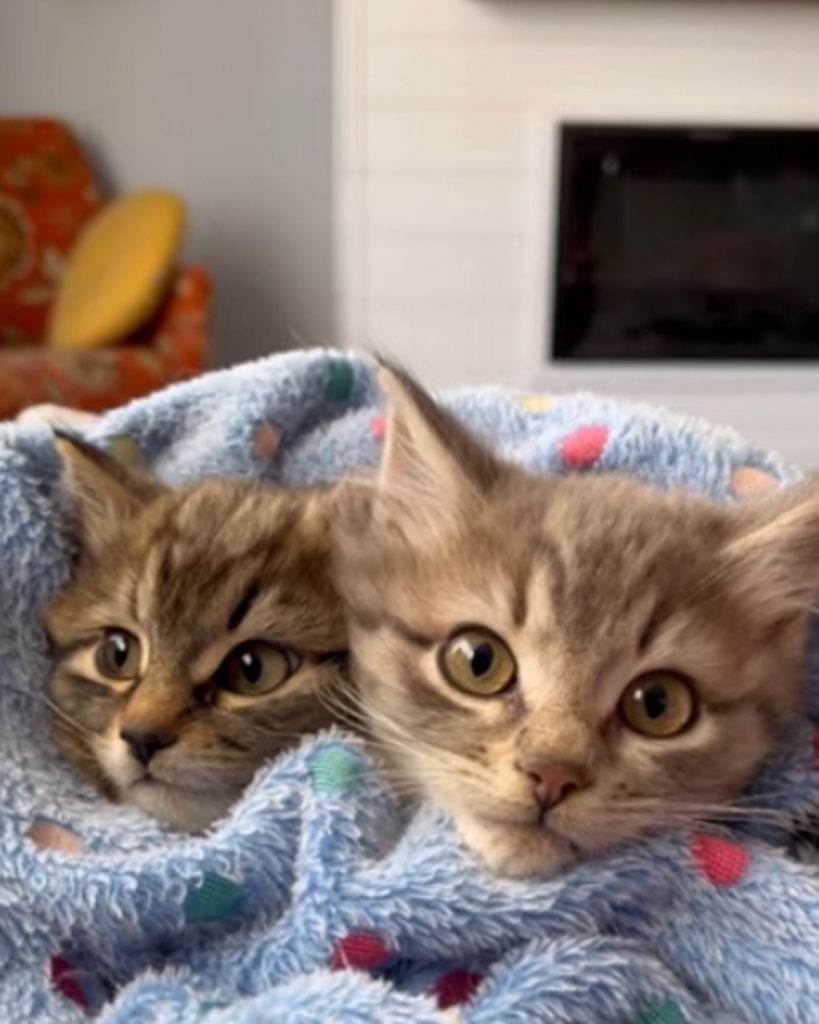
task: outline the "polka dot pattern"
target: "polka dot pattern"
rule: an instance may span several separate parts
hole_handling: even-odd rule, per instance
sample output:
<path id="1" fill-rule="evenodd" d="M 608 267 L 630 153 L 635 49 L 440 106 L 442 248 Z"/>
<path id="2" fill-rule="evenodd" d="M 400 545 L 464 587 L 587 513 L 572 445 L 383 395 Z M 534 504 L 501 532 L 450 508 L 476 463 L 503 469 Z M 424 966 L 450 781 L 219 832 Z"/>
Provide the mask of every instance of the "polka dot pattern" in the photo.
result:
<path id="1" fill-rule="evenodd" d="M 560 445 L 560 455 L 565 467 L 572 470 L 587 470 L 593 467 L 600 458 L 608 441 L 610 433 L 608 427 L 597 425 L 590 425 L 579 428 L 563 439 Z"/>
<path id="2" fill-rule="evenodd" d="M 48 818 L 40 817 L 33 822 L 27 833 L 29 840 L 40 850 L 49 851 L 71 856 L 79 856 L 85 853 L 85 848 L 81 838 L 69 829 Z"/>
<path id="3" fill-rule="evenodd" d="M 201 881 L 189 890 L 184 905 L 185 919 L 190 923 L 205 923 L 223 920 L 240 912 L 245 902 L 246 892 L 240 884 L 222 875 L 207 873 Z"/>
<path id="4" fill-rule="evenodd" d="M 653 1003 L 636 1019 L 635 1024 L 686 1024 L 686 1019 L 678 1004 L 673 999 L 664 999 L 664 1000 Z"/>
<path id="5" fill-rule="evenodd" d="M 530 997 L 514 988 L 517 971 L 508 955 L 527 957 L 525 929 L 496 942 L 486 960 L 474 960 L 459 939 L 470 908 L 479 905 L 486 886 L 466 869 L 454 835 L 445 840 L 411 833 L 400 849 L 408 875 L 395 872 L 394 859 L 377 859 L 394 838 L 380 797 L 373 803 L 378 774 L 358 748 L 332 736 L 311 741 L 261 777 L 252 795 L 223 828 L 168 850 L 169 884 L 156 875 L 156 864 L 167 859 L 153 827 L 131 834 L 129 813 L 110 808 L 111 825 L 80 823 L 81 835 L 72 833 L 74 795 L 51 811 L 58 820 L 32 819 L 23 799 L 14 829 L 29 830 L 23 854 L 52 887 L 51 870 L 87 880 L 108 947 L 100 961 L 98 935 L 87 945 L 82 930 L 97 923 L 84 914 L 70 942 L 57 938 L 62 924 L 50 931 L 51 945 L 35 953 L 36 980 L 66 1017 L 95 1014 L 118 982 L 131 976 L 131 959 L 183 962 L 189 950 L 207 953 L 216 976 L 235 952 L 237 986 L 247 983 L 247 965 L 266 956 L 307 971 L 336 968 L 341 1005 L 330 1005 L 327 992 L 317 1017 L 354 1013 L 358 988 L 370 999 L 371 976 L 384 979 L 385 998 L 418 1002 L 449 1020 L 480 1012 L 487 1019 L 502 1019 L 511 1001 L 534 1016 L 543 993 L 535 986 Z M 487 403 L 487 420 L 504 452 L 539 471 L 615 469 L 711 492 L 724 499 L 732 482 L 737 496 L 776 488 L 775 463 L 725 437 L 715 440 L 649 418 L 647 431 L 609 402 L 499 394 Z M 245 385 L 230 394 L 229 417 L 204 394 L 209 444 L 201 448 L 201 418 L 192 417 L 193 454 L 209 472 L 223 446 L 253 475 L 312 480 L 337 462 L 374 462 L 388 427 L 369 369 L 339 354 L 315 353 L 284 375 L 287 392 L 259 377 L 251 402 L 242 403 Z M 624 1024 L 682 1024 L 694 1013 L 690 1003 L 737 1005 L 744 997 L 733 977 L 747 967 L 720 914 L 728 903 L 758 908 L 769 896 L 764 848 L 727 829 L 714 836 L 679 836 L 663 843 L 679 874 L 672 879 L 673 895 L 696 925 L 665 946 L 667 973 L 624 942 L 621 1010 Z M 171 973 L 156 986 L 157 998 L 189 1011 L 227 1010 L 232 1000 L 220 977 L 201 977 L 190 998 Z M 159 452 L 171 475 L 187 475 L 186 437 L 143 429 L 138 418 L 125 418 L 152 460 Z M 544 958 L 544 971 L 566 959 L 548 892 L 531 907 L 532 935 L 558 935 L 555 956 Z M 110 877 L 80 869 L 85 861 L 65 862 L 65 854 L 113 863 L 109 855 L 119 847 L 121 829 L 125 881 L 106 898 Z M 687 995 L 667 978 L 686 977 L 692 955 L 717 965 L 697 992 Z M 260 921 L 258 910 L 277 907 L 290 880 L 295 880 L 292 907 L 303 902 L 309 914 L 285 913 L 279 923 Z M 273 839 L 264 857 L 253 856 L 253 833 L 260 819 Z M 415 924 L 421 913 L 420 929 L 437 928 L 437 952 L 423 953 Z M 664 926 L 662 897 L 646 908 L 646 930 Z M 625 854 L 625 863 L 640 865 L 650 877 L 657 864 L 638 849 Z M 617 967 L 621 932 L 615 919 L 605 938 Z M 463 408 L 478 427 L 483 421 L 482 400 L 465 399 Z M 423 907 L 407 899 L 407 878 L 426 892 Z M 281 826 L 269 831 L 269 808 L 284 800 Z M 502 924 L 517 895 L 503 893 L 497 919 Z M 799 941 L 788 947 L 785 913 L 779 913 L 782 930 L 785 965 Z M 573 1006 L 568 992 L 565 1013 L 583 1017 L 584 1000 Z M 471 930 L 491 929 L 499 922 L 472 918 Z M 598 940 L 589 941 L 591 969 L 597 969 Z M 142 999 L 140 982 L 122 999 Z M 573 878 L 567 878 L 567 905 L 572 901 Z M 491 983 L 470 968 L 491 970 Z M 667 882 L 660 869 L 656 880 L 660 890 Z M 36 902 L 49 915 L 50 900 Z M 447 888 L 437 890 L 439 871 Z"/>
<path id="6" fill-rule="evenodd" d="M 741 466 L 733 471 L 730 482 L 731 490 L 735 497 L 742 499 L 751 499 L 765 495 L 780 487 L 780 481 L 772 474 L 753 466 Z"/>
<path id="7" fill-rule="evenodd" d="M 333 969 L 374 970 L 385 965 L 393 957 L 386 943 L 381 937 L 368 933 L 363 932 L 349 934 L 336 942 L 333 948 L 331 959 L 331 965 Z"/>
<path id="8" fill-rule="evenodd" d="M 702 875 L 713 885 L 719 887 L 730 887 L 739 882 L 745 874 L 749 866 L 750 856 L 744 848 L 719 837 L 702 834 L 691 837 L 691 854 Z"/>
<path id="9" fill-rule="evenodd" d="M 279 426 L 270 422 L 260 424 L 254 429 L 252 443 L 253 453 L 257 460 L 264 462 L 273 462 L 280 453 L 283 437 L 283 432 Z"/>
<path id="10" fill-rule="evenodd" d="M 361 761 L 349 750 L 340 746 L 321 749 L 310 759 L 309 770 L 314 791 L 321 796 L 342 795 L 353 791 L 359 783 L 362 770 Z"/>
<path id="11" fill-rule="evenodd" d="M 450 972 L 440 978 L 435 987 L 437 1003 L 440 1009 L 445 1009 L 470 1002 L 482 980 L 482 975 L 458 969 Z"/>
<path id="12" fill-rule="evenodd" d="M 346 359 L 332 359 L 327 362 L 324 389 L 326 399 L 335 402 L 344 402 L 350 398 L 352 391 L 354 379 L 354 374 L 352 366 Z"/>

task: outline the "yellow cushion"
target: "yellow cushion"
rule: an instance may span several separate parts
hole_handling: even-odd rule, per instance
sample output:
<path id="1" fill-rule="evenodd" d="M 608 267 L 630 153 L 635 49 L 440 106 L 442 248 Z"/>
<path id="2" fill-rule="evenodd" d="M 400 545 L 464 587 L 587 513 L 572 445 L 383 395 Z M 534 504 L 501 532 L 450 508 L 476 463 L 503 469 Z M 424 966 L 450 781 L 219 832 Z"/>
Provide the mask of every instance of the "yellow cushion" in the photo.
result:
<path id="1" fill-rule="evenodd" d="M 156 311 L 164 296 L 170 276 L 175 266 L 183 234 L 185 211 L 183 201 L 173 193 L 162 191 L 146 191 L 132 194 L 110 204 L 95 217 L 83 233 L 69 257 L 52 314 L 49 331 L 49 344 L 62 349 L 73 349 L 110 344 L 122 340 L 147 321 Z"/>

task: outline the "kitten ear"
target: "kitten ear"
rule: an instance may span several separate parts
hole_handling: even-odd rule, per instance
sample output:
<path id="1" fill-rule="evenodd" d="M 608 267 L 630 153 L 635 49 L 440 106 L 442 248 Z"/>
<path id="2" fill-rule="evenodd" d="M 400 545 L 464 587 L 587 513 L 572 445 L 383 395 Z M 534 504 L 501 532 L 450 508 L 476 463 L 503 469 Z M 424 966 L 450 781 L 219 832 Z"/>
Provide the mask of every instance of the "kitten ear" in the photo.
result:
<path id="1" fill-rule="evenodd" d="M 383 364 L 379 374 L 379 382 L 388 399 L 388 412 L 383 455 L 377 485 L 378 507 L 402 506 L 407 514 L 418 519 L 435 521 L 437 517 L 467 508 L 483 493 L 493 488 L 507 471 L 506 467 L 450 413 L 439 406 L 425 390 L 408 374 L 393 366 Z"/>
<path id="2" fill-rule="evenodd" d="M 63 461 L 66 472 L 68 489 L 73 499 L 83 543 L 90 548 L 98 547 L 111 532 L 113 525 L 120 525 L 164 491 L 164 487 L 158 482 L 139 472 L 128 469 L 119 461 L 100 449 L 68 433 L 56 432 L 55 447 Z"/>
<path id="3" fill-rule="evenodd" d="M 808 489 L 798 487 L 794 492 L 770 500 L 750 511 L 751 522 L 727 547 L 727 558 L 746 586 L 754 589 L 761 599 L 777 604 L 780 610 L 790 612 L 807 611 L 819 590 L 819 494 L 815 486 Z"/>

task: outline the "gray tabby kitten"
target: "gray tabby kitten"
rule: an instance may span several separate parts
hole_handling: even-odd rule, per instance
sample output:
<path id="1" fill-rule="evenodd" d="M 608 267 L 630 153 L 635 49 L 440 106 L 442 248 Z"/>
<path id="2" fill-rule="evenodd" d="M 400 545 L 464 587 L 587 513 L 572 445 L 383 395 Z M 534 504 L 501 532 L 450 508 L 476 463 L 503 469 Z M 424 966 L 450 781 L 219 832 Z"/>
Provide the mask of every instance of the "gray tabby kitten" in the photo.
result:
<path id="1" fill-rule="evenodd" d="M 338 662 L 347 645 L 346 625 L 330 569 L 329 492 L 284 490 L 241 479 L 212 480 L 173 490 L 124 467 L 91 446 L 64 437 L 58 441 L 76 514 L 80 551 L 73 576 L 45 610 L 44 620 L 55 660 L 49 695 L 59 744 L 65 755 L 111 799 L 134 804 L 177 828 L 197 832 L 225 813 L 265 760 L 334 720 L 323 694 L 343 681 Z"/>
<path id="2" fill-rule="evenodd" d="M 511 875 L 546 874 L 653 829 L 732 816 L 727 804 L 740 793 L 781 741 L 802 700 L 808 607 L 819 582 L 819 496 L 803 488 L 744 507 L 720 506 L 616 476 L 539 477 L 499 460 L 405 374 L 385 369 L 381 378 L 391 406 L 381 473 L 373 484 L 348 485 L 334 522 L 340 592 L 348 605 L 353 667 L 370 730 L 388 752 L 400 780 L 451 813 L 465 841 L 497 871 Z"/>

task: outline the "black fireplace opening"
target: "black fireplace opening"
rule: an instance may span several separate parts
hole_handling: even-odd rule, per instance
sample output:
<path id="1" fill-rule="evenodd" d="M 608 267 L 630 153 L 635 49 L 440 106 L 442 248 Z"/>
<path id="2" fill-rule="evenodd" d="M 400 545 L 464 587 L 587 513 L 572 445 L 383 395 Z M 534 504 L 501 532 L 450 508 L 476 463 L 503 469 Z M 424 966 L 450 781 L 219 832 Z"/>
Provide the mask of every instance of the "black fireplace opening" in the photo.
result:
<path id="1" fill-rule="evenodd" d="M 754 361 L 819 359 L 819 130 L 566 124 L 560 130 L 560 165 L 555 307 L 551 355 L 557 361 L 698 360 Z"/>

